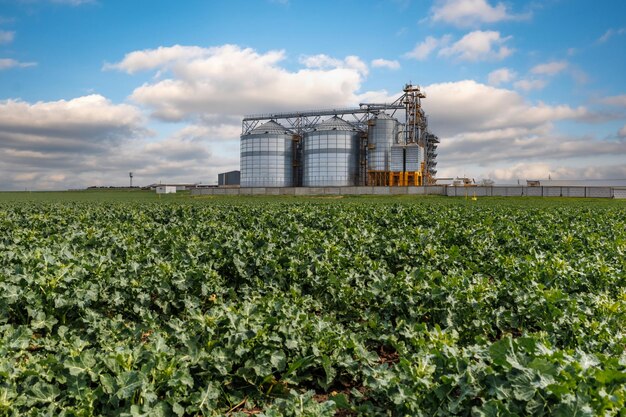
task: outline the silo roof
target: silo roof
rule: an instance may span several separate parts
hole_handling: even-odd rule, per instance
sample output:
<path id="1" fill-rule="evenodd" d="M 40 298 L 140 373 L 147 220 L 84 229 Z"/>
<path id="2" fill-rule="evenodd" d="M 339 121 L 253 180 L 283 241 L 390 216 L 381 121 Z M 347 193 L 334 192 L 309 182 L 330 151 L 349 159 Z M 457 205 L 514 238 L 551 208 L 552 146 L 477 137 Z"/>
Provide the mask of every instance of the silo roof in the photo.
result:
<path id="1" fill-rule="evenodd" d="M 250 130 L 250 134 L 292 134 L 289 130 L 280 124 L 273 120 L 271 120 L 259 126 L 258 126 L 251 131 Z"/>
<path id="2" fill-rule="evenodd" d="M 387 120 L 396 120 L 396 119 L 387 114 L 383 112 L 382 112 L 375 116 L 376 119 Z"/>
<path id="3" fill-rule="evenodd" d="M 347 131 L 351 131 L 356 130 L 354 126 L 342 119 L 336 116 L 331 118 L 324 121 L 320 123 L 316 126 L 315 130 L 332 130 Z"/>

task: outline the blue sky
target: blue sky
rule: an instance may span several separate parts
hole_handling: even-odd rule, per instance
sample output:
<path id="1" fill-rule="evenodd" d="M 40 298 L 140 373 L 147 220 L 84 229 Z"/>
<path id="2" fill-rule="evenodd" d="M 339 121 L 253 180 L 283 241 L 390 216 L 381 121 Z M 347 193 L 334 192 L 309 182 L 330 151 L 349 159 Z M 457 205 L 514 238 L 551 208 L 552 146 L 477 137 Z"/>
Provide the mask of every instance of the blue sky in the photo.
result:
<path id="1" fill-rule="evenodd" d="M 466 175 L 504 183 L 527 178 L 626 178 L 626 2 L 610 0 L 590 4 L 581 0 L 514 1 L 474 0 L 275 1 L 267 0 L 196 1 L 100 0 L 0 0 L 0 142 L 4 150 L 0 156 L 0 189 L 57 189 L 126 184 L 128 171 L 134 171 L 136 184 L 172 181 L 215 183 L 219 172 L 238 168 L 239 133 L 242 114 L 355 105 L 362 101 L 392 100 L 407 81 L 421 85 L 428 95 L 423 104 L 433 131 L 441 137 L 438 169 L 441 176 Z"/>

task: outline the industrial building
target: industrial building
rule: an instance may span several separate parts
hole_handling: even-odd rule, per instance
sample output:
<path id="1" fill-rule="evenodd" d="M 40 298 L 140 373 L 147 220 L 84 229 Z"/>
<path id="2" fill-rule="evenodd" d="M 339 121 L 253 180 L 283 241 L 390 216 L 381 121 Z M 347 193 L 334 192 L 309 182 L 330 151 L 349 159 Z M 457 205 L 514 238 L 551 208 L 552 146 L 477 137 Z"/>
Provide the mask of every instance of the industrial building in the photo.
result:
<path id="1" fill-rule="evenodd" d="M 436 164 L 438 137 L 429 131 L 427 118 L 421 106 L 421 100 L 426 97 L 418 86 L 407 84 L 399 98 L 392 103 L 361 103 L 358 108 L 318 110 L 245 116 L 243 120 L 240 150 L 240 186 L 245 188 L 264 187 L 340 187 L 363 186 L 417 186 L 434 184 Z"/>
<path id="2" fill-rule="evenodd" d="M 222 187 L 231 186 L 240 186 L 240 171 L 236 170 L 235 171 L 231 171 L 223 173 L 218 173 L 218 186 Z"/>

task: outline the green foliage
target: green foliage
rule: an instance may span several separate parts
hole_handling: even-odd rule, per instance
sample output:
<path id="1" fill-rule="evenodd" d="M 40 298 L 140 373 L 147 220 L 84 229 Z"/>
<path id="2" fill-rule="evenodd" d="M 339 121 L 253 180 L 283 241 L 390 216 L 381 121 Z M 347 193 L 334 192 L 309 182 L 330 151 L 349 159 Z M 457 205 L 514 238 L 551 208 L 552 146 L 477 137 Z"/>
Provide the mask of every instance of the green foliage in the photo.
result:
<path id="1" fill-rule="evenodd" d="M 246 415 L 281 416 L 384 415 L 435 416 L 624 415 L 626 396 L 626 207 L 618 205 L 568 205 L 497 202 L 473 204 L 438 199 L 375 201 L 354 199 L 342 202 L 315 200 L 185 200 L 132 202 L 0 202 L 0 415 L 127 416 Z"/>

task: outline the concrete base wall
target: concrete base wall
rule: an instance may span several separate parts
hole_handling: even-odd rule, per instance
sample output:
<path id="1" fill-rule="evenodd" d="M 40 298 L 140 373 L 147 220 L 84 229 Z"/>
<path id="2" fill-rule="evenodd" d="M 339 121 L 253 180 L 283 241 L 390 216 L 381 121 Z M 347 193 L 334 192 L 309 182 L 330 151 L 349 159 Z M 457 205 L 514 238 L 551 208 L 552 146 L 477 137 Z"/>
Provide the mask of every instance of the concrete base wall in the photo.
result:
<path id="1" fill-rule="evenodd" d="M 443 186 L 413 187 L 385 187 L 363 186 L 349 186 L 347 187 L 293 187 L 275 188 L 267 187 L 245 188 L 234 188 L 230 189 L 222 188 L 201 188 L 191 190 L 192 195 L 280 195 L 305 196 L 328 195 L 435 195 L 445 195 L 447 187 Z"/>
<path id="2" fill-rule="evenodd" d="M 607 198 L 620 197 L 626 192 L 622 189 L 614 189 L 610 187 L 540 187 L 515 186 L 469 187 L 439 186 L 407 187 L 348 186 L 350 187 L 287 187 L 283 188 L 275 187 L 241 188 L 200 188 L 191 190 L 191 195 L 265 195 L 272 196 L 285 195 L 300 196 L 333 195 L 446 195 L 452 197 L 518 197 L 522 196 L 541 197 L 578 197 Z"/>

